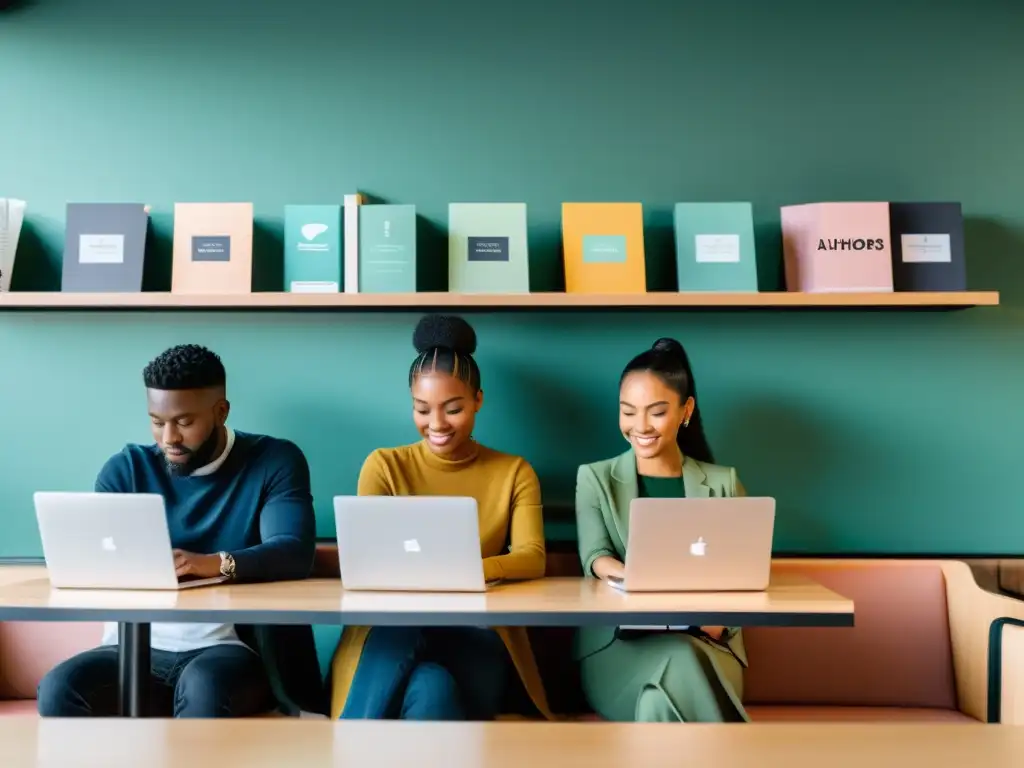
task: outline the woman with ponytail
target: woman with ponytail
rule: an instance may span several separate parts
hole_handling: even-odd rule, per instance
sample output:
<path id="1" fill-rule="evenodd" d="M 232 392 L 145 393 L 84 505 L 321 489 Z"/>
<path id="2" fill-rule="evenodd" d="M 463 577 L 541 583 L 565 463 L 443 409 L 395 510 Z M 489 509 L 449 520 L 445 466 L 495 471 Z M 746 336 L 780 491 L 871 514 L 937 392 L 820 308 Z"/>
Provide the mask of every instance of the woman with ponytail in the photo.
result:
<path id="1" fill-rule="evenodd" d="M 619 392 L 619 425 L 630 449 L 616 458 L 580 466 L 577 480 L 576 505 L 579 551 L 585 577 L 623 579 L 630 504 L 634 498 L 725 497 L 745 494 L 734 468 L 715 464 L 704 433 L 690 361 L 682 345 L 674 339 L 658 339 L 651 348 L 633 358 L 621 374 Z M 739 628 L 704 627 L 683 631 L 625 631 L 611 627 L 582 628 L 576 638 L 584 693 L 594 711 L 611 721 L 734 722 L 749 720 L 742 703 L 743 671 L 747 662 Z"/>

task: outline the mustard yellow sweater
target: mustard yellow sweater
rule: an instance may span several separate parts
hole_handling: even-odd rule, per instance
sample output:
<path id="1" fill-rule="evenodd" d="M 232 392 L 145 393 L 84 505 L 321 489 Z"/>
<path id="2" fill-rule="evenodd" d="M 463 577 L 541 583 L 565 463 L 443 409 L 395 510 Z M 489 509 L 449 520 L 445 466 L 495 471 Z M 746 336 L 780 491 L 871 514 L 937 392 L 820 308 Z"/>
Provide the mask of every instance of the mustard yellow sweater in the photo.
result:
<path id="1" fill-rule="evenodd" d="M 540 578 L 544 576 L 546 561 L 540 487 L 536 473 L 524 459 L 476 445 L 474 452 L 465 459 L 447 460 L 433 454 L 422 441 L 411 445 L 374 451 L 364 462 L 358 481 L 358 495 L 427 495 L 470 496 L 477 500 L 484 572 L 486 580 L 501 578 L 511 580 Z M 346 627 L 332 662 L 332 718 L 337 719 L 343 710 L 369 628 L 363 627 Z M 530 698 L 544 716 L 552 720 L 542 683 L 525 628 L 497 628 Z"/>

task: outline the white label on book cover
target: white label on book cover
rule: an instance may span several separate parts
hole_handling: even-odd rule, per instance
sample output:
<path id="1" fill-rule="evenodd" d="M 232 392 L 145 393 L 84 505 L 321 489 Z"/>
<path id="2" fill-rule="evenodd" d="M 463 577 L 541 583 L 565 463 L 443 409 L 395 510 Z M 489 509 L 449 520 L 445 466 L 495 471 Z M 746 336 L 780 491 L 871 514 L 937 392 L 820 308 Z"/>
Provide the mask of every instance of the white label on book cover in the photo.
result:
<path id="1" fill-rule="evenodd" d="M 736 234 L 697 234 L 695 238 L 695 246 L 696 262 L 701 263 L 735 263 L 740 261 L 740 237 Z"/>
<path id="2" fill-rule="evenodd" d="M 290 284 L 290 292 L 297 293 L 339 293 L 339 286 L 338 282 L 330 281 L 292 281 Z"/>
<path id="3" fill-rule="evenodd" d="M 901 236 L 902 254 L 902 261 L 906 263 L 948 263 L 952 261 L 950 238 L 949 234 L 905 234 Z"/>
<path id="4" fill-rule="evenodd" d="M 108 235 L 82 234 L 79 239 L 79 263 L 84 264 L 124 264 L 124 234 Z"/>

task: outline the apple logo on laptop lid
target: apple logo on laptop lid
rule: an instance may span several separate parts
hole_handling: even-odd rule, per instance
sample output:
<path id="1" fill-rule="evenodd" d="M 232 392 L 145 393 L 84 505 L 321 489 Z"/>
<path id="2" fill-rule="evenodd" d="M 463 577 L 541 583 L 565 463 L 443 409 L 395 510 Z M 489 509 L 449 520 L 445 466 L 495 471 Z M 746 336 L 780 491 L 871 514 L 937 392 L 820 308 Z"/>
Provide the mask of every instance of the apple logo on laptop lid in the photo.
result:
<path id="1" fill-rule="evenodd" d="M 706 555 L 707 544 L 703 538 L 704 537 L 698 537 L 697 541 L 691 543 L 689 550 L 691 555 L 701 557 Z"/>
<path id="2" fill-rule="evenodd" d="M 421 552 L 421 548 L 418 540 L 414 539 L 404 540 L 403 544 L 405 552 L 412 553 Z"/>
<path id="3" fill-rule="evenodd" d="M 115 552 L 117 549 L 116 544 L 113 537 L 108 536 L 101 539 L 101 546 L 104 551 L 111 552 Z"/>

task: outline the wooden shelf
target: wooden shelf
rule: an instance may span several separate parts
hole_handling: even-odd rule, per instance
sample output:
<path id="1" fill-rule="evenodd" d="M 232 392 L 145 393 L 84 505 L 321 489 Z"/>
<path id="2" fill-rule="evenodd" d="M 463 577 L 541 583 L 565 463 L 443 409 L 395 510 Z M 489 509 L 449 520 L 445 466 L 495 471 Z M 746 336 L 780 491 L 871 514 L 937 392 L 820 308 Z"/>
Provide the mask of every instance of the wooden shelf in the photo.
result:
<path id="1" fill-rule="evenodd" d="M 626 309 L 823 309 L 832 308 L 921 309 L 956 309 L 999 305 L 999 292 L 973 292 L 939 293 L 912 292 L 898 293 L 833 293 L 825 294 L 778 292 L 756 293 L 681 293 L 667 292 L 595 295 L 556 293 L 506 294 L 462 294 L 425 292 L 412 294 L 305 294 L 269 292 L 241 294 L 176 294 L 160 292 L 116 293 L 0 292 L 0 310 L 238 310 L 417 310 L 445 308 L 459 310 L 575 309 L 586 310 Z"/>

